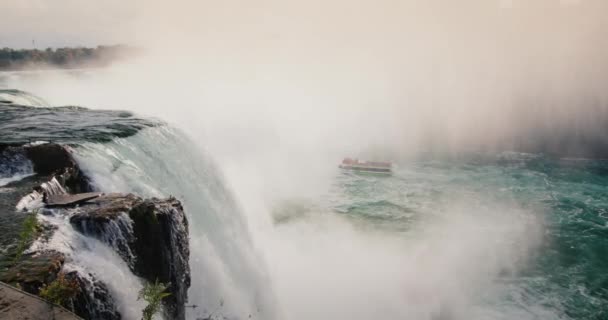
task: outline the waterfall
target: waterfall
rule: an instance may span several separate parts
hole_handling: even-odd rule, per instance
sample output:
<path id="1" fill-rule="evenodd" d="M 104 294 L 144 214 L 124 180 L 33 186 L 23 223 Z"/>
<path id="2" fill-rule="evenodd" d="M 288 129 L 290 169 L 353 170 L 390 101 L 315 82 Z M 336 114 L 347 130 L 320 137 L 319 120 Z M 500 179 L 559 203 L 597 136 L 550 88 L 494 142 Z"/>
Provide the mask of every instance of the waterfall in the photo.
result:
<path id="1" fill-rule="evenodd" d="M 87 282 L 87 286 L 100 286 L 99 282 L 105 284 L 104 288 L 97 288 L 97 290 L 109 291 L 111 298 L 124 319 L 139 319 L 141 315 L 141 310 L 145 307 L 144 302 L 137 300 L 137 293 L 142 287 L 141 281 L 132 273 L 127 264 L 114 248 L 99 240 L 76 231 L 70 222 L 70 218 L 75 209 L 66 210 L 56 209 L 44 209 L 43 214 L 39 214 L 38 218 L 41 223 L 52 226 L 55 230 L 50 239 L 40 238 L 28 250 L 35 252 L 47 250 L 53 250 L 66 255 L 66 262 L 64 268 L 65 272 L 78 272 L 79 276 Z M 102 318 L 101 314 L 107 306 L 101 303 L 99 294 L 89 301 L 93 304 L 88 307 L 94 315 L 98 315 Z M 86 293 L 93 294 L 100 293 L 92 288 Z"/>
<path id="2" fill-rule="evenodd" d="M 163 123 L 136 118 L 127 112 L 95 111 L 79 108 L 30 108 L 28 104 L 19 100 L 17 105 L 7 107 L 6 120 L 14 126 L 28 128 L 19 135 L 9 135 L 1 152 L 3 157 L 7 156 L 6 150 L 29 141 L 50 139 L 61 144 L 69 144 L 71 153 L 85 177 L 86 185 L 80 181 L 75 189 L 61 185 L 66 182 L 62 176 L 51 177 L 68 159 L 64 159 L 40 172 L 35 165 L 45 163 L 44 154 L 36 154 L 37 160 L 28 160 L 29 154 L 10 154 L 13 160 L 7 171 L 0 167 L 0 182 L 4 184 L 37 173 L 44 179 L 48 173 L 49 179 L 19 200 L 15 207 L 18 212 L 38 212 L 38 220 L 52 231 L 52 236 L 39 238 L 30 248 L 29 252 L 57 251 L 65 257 L 64 271 L 77 273 L 86 286 L 110 293 L 124 319 L 139 319 L 143 305 L 136 299 L 143 282 L 133 272 L 137 260 L 131 246 L 133 229 L 131 218 L 125 213 L 106 225 L 95 225 L 82 221 L 75 223 L 73 218 L 81 208 L 54 209 L 44 208 L 44 197 L 72 192 L 99 191 L 107 193 L 130 193 L 145 198 L 168 198 L 172 196 L 180 200 L 189 222 L 189 261 L 191 273 L 187 314 L 188 319 L 205 318 L 212 314 L 232 319 L 256 318 L 261 319 L 275 319 L 275 303 L 264 264 L 252 241 L 245 216 L 211 158 L 177 129 Z M 40 111 L 46 114 L 45 122 L 32 122 L 28 114 L 37 115 Z M 25 95 L 17 91 L 3 90 L 4 96 Z M 169 245 L 177 245 L 183 239 L 168 239 Z M 177 227 L 179 221 L 168 222 L 169 228 Z M 51 151 L 62 157 L 66 156 L 59 149 Z M 100 283 L 106 284 L 104 288 L 98 288 Z"/>
<path id="3" fill-rule="evenodd" d="M 130 192 L 146 197 L 163 197 L 174 196 L 182 201 L 190 223 L 190 262 L 192 277 L 188 304 L 198 306 L 188 310 L 188 320 L 207 316 L 216 309 L 224 316 L 231 318 L 246 318 L 252 315 L 259 319 L 271 319 L 274 315 L 271 292 L 263 266 L 252 244 L 244 216 L 226 186 L 221 175 L 209 157 L 184 135 L 173 128 L 164 126 L 144 130 L 129 138 L 118 138 L 108 143 L 84 143 L 75 149 L 75 156 L 81 168 L 92 181 L 94 187 L 103 192 Z M 106 243 L 118 243 L 114 240 L 106 239 Z"/>

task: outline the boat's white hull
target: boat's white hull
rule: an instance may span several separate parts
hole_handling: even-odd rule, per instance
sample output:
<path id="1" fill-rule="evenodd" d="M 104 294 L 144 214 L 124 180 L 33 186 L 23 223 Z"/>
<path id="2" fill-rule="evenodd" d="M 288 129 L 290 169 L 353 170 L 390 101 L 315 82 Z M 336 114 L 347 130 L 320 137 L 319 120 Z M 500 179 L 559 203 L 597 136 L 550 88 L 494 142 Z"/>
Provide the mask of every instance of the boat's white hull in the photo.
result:
<path id="1" fill-rule="evenodd" d="M 342 169 L 347 170 L 370 173 L 381 174 L 392 174 L 392 168 L 374 167 L 363 166 L 351 165 L 340 165 L 339 167 Z"/>

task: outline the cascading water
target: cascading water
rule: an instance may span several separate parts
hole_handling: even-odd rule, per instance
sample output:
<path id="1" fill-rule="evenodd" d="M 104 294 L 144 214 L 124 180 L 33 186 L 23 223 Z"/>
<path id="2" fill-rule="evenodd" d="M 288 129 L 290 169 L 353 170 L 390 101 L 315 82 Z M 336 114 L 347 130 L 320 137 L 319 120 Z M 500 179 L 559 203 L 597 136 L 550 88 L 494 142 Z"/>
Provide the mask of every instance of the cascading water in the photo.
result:
<path id="1" fill-rule="evenodd" d="M 34 174 L 32 164 L 23 153 L 15 153 L 8 151 L 2 151 L 0 154 L 0 158 L 2 161 L 0 163 L 0 187 L 1 187 L 11 182 L 20 180 L 26 177 L 30 176 Z"/>
<path id="2" fill-rule="evenodd" d="M 606 296 L 603 251 L 605 247 L 606 163 L 598 160 L 562 161 L 528 153 L 473 154 L 469 157 L 410 160 L 400 163 L 392 177 L 353 175 L 330 170 L 329 182 L 316 193 L 294 192 L 308 173 L 317 169 L 288 154 L 283 158 L 291 171 L 283 170 L 274 157 L 247 158 L 213 164 L 213 156 L 200 149 L 201 145 L 170 125 L 134 118 L 129 113 L 43 108 L 52 117 L 62 119 L 64 128 L 55 123 L 53 140 L 70 142 L 79 165 L 99 191 L 130 192 L 147 197 L 176 197 L 182 201 L 189 220 L 192 282 L 189 292 L 189 305 L 199 306 L 188 310 L 188 319 L 204 318 L 213 313 L 233 319 L 367 319 L 379 317 L 389 319 L 584 319 L 605 317 Z M 40 217 L 59 229 L 47 245 L 70 254 L 69 267 L 106 283 L 126 319 L 138 319 L 142 306 L 136 295 L 141 283 L 111 246 L 121 247 L 120 235 L 127 226 L 120 221 L 102 233 L 107 236 L 99 241 L 75 232 L 65 215 L 50 215 Z M 22 136 L 11 136 L 8 142 L 49 139 L 48 132 L 27 129 Z M 30 108 L 11 106 L 7 122 L 30 121 L 16 114 L 35 114 Z M 302 180 L 273 178 L 287 174 Z"/>
<path id="3" fill-rule="evenodd" d="M 35 190 L 29 194 L 25 196 L 17 203 L 16 208 L 19 211 L 30 211 L 39 208 L 43 205 L 43 197 L 45 193 L 48 195 L 58 195 L 65 194 L 66 192 L 59 182 L 53 177 L 49 182 L 43 182 L 41 185 L 42 190 L 38 191 Z"/>
<path id="4" fill-rule="evenodd" d="M 33 244 L 30 250 L 35 251 L 46 249 L 54 250 L 65 254 L 68 258 L 64 267 L 67 272 L 76 271 L 92 285 L 98 280 L 106 285 L 116 305 L 118 310 L 125 319 L 137 319 L 141 317 L 141 310 L 145 307 L 145 303 L 137 299 L 138 292 L 142 287 L 142 281 L 132 274 L 127 264 L 118 254 L 115 250 L 105 243 L 76 231 L 70 223 L 70 214 L 48 213 L 39 216 L 39 220 L 56 228 L 52 238 L 47 241 L 38 241 Z M 88 307 L 92 309 L 91 314 L 103 318 L 104 307 L 100 302 L 98 297 L 91 298 L 92 304 Z"/>
<path id="5" fill-rule="evenodd" d="M 0 103 L 5 104 L 18 105 L 32 107 L 48 107 L 50 106 L 45 100 L 30 93 L 19 90 L 13 90 L 0 90 Z"/>
<path id="6" fill-rule="evenodd" d="M 224 316 L 241 318 L 250 315 L 263 319 L 273 318 L 272 291 L 266 280 L 265 270 L 255 251 L 244 218 L 216 168 L 198 147 L 184 135 L 168 127 L 159 127 L 143 131 L 132 137 L 116 139 L 107 144 L 85 143 L 76 149 L 76 156 L 84 172 L 91 177 L 96 188 L 102 191 L 132 192 L 148 197 L 164 197 L 172 195 L 183 200 L 185 212 L 189 215 L 191 234 L 190 240 L 192 283 L 189 293 L 189 303 L 200 307 L 191 311 L 190 317 L 204 317 L 220 307 Z"/>
<path id="7" fill-rule="evenodd" d="M 132 268 L 136 257 L 135 256 L 130 249 L 129 244 L 133 239 L 132 221 L 126 213 L 121 213 L 117 218 L 104 225 L 94 224 L 90 224 L 85 221 L 81 221 L 78 228 L 83 234 L 96 237 L 97 239 L 115 249 L 127 264 Z"/>
<path id="8" fill-rule="evenodd" d="M 175 196 L 182 200 L 192 226 L 190 232 L 192 283 L 189 294 L 189 304 L 196 307 L 188 310 L 190 319 L 209 316 L 214 313 L 233 318 L 256 317 L 266 319 L 273 318 L 272 290 L 267 286 L 263 266 L 254 249 L 243 216 L 211 160 L 180 132 L 157 122 L 134 119 L 130 113 L 107 111 L 97 113 L 83 108 L 31 108 L 11 102 L 0 116 L 10 125 L 2 129 L 8 133 L 15 126 L 26 127 L 20 133 L 7 135 L 5 143 L 16 144 L 33 140 L 65 142 L 70 143 L 79 166 L 90 179 L 94 188 L 99 191 L 133 193 L 145 197 L 164 197 Z M 123 237 L 130 235 L 130 219 L 126 216 L 104 226 L 104 230 L 94 230 L 86 224 L 79 226 L 82 232 L 77 232 L 69 221 L 75 210 L 61 211 L 44 208 L 44 215 L 39 215 L 39 220 L 57 229 L 52 237 L 35 243 L 31 251 L 51 249 L 67 255 L 66 269 L 78 271 L 93 284 L 95 279 L 105 283 L 118 305 L 118 310 L 125 319 L 139 319 L 144 303 L 137 300 L 137 294 L 142 282 L 129 271 L 129 265 L 133 260 L 126 244 L 129 240 Z M 42 190 L 31 192 L 16 204 L 17 211 L 34 211 L 42 206 L 43 191 L 47 196 L 66 193 L 55 178 L 41 184 Z M 19 180 L 21 176 L 6 173 L 8 179 Z M 32 167 L 25 157 L 22 165 Z M 31 127 L 31 123 L 46 129 L 41 130 Z M 32 117 L 24 117 L 19 113 L 30 113 Z"/>

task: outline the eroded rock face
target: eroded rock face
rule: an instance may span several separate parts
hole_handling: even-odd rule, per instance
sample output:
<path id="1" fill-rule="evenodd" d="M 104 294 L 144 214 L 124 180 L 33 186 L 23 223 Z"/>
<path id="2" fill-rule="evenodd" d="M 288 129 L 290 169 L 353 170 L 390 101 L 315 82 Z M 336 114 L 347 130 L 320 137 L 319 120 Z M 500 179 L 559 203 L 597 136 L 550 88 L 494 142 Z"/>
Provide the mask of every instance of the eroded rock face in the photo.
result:
<path id="1" fill-rule="evenodd" d="M 103 282 L 97 280 L 91 275 L 85 277 L 76 272 L 71 272 L 66 275 L 66 278 L 77 282 L 81 290 L 74 300 L 73 305 L 74 312 L 78 315 L 86 319 L 96 319 L 119 320 L 122 318 L 120 313 L 118 312 L 116 302 Z"/>
<path id="2" fill-rule="evenodd" d="M 132 194 L 95 194 L 94 198 L 80 193 L 93 191 L 88 179 L 79 168 L 68 147 L 52 144 L 23 146 L 0 146 L 0 151 L 10 149 L 26 156 L 31 162 L 37 178 L 48 177 L 47 182 L 42 183 L 27 197 L 23 197 L 17 206 L 20 211 L 29 211 L 27 203 L 39 204 L 42 200 L 55 209 L 41 210 L 41 214 L 57 214 L 70 216 L 70 224 L 79 232 L 96 238 L 111 246 L 127 263 L 134 274 L 151 282 L 158 281 L 170 284 L 168 291 L 172 294 L 163 300 L 166 319 L 185 319 L 184 307 L 190 282 L 188 234 L 188 222 L 180 202 L 174 198 L 164 199 L 144 199 Z M 66 255 L 55 251 L 44 251 L 25 255 L 19 263 L 0 272 L 0 280 L 16 285 L 33 294 L 38 294 L 41 287 L 55 280 L 61 271 L 67 278 L 77 281 L 81 290 L 71 306 L 75 313 L 86 319 L 101 319 L 116 320 L 122 318 L 108 288 L 91 274 L 65 270 Z M 51 228 L 44 234 L 48 239 L 55 230 Z M 69 199 L 82 199 L 76 202 Z"/>
<path id="3" fill-rule="evenodd" d="M 89 180 L 82 172 L 73 158 L 68 147 L 51 143 L 35 145 L 24 147 L 26 155 L 33 164 L 35 172 L 42 175 L 54 175 L 57 180 L 69 191 L 73 193 L 89 192 L 93 191 Z"/>
<path id="4" fill-rule="evenodd" d="M 62 171 L 67 168 L 73 168 L 77 166 L 69 151 L 66 147 L 57 144 L 49 143 L 33 145 L 23 147 L 27 156 L 33 164 L 35 172 L 42 175 L 50 175 Z"/>
<path id="5" fill-rule="evenodd" d="M 101 240 L 115 248 L 123 259 L 127 262 L 134 274 L 153 282 L 157 280 L 164 283 L 170 283 L 169 291 L 171 295 L 165 299 L 165 310 L 169 319 L 185 319 L 184 306 L 187 300 L 187 291 L 190 285 L 189 253 L 188 240 L 188 222 L 180 202 L 176 198 L 162 199 L 149 199 L 145 200 L 131 194 L 109 194 L 101 196 L 82 205 L 70 220 L 74 228 L 85 234 L 93 236 Z"/>
<path id="6" fill-rule="evenodd" d="M 88 192 L 93 191 L 89 180 L 80 169 L 73 157 L 70 148 L 65 146 L 52 143 L 45 143 L 41 144 L 20 146 L 9 144 L 0 144 L 0 158 L 6 167 L 4 171 L 10 171 L 10 165 L 18 165 L 26 159 L 30 161 L 33 170 L 36 174 L 42 176 L 55 177 L 69 192 L 76 193 Z M 0 169 L 3 169 L 1 165 Z"/>
<path id="7" fill-rule="evenodd" d="M 55 251 L 48 251 L 40 253 L 23 255 L 19 261 L 8 269 L 0 273 L 0 281 L 19 287 L 25 291 L 33 294 L 37 294 L 42 286 L 51 282 L 56 279 L 57 275 L 63 266 L 65 259 L 64 255 Z"/>
<path id="8" fill-rule="evenodd" d="M 165 200 L 157 199 L 146 200 L 133 208 L 129 214 L 133 222 L 133 233 L 135 240 L 131 247 L 136 256 L 135 267 L 135 272 L 153 283 L 157 278 L 160 282 L 171 284 L 168 291 L 172 294 L 166 298 L 166 316 L 171 319 L 185 319 L 184 305 L 187 301 L 187 292 L 190 285 L 189 251 L 188 240 L 188 222 L 180 202 L 173 197 Z"/>
<path id="9" fill-rule="evenodd" d="M 105 194 L 101 196 L 85 203 L 77 209 L 76 213 L 70 218 L 70 222 L 75 229 L 86 235 L 92 236 L 100 240 L 114 248 L 117 252 L 127 263 L 133 272 L 137 273 L 134 267 L 136 259 L 132 249 L 132 245 L 135 241 L 132 228 L 132 221 L 128 214 L 134 207 L 143 202 L 141 198 L 131 194 Z"/>

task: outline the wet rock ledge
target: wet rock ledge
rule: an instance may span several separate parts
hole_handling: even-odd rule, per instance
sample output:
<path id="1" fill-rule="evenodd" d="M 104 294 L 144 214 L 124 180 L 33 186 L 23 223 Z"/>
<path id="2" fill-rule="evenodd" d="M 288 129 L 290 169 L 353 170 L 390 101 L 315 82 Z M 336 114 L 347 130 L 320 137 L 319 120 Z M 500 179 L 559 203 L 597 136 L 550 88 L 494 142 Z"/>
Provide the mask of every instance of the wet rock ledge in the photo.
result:
<path id="1" fill-rule="evenodd" d="M 158 281 L 170 284 L 168 291 L 172 294 L 163 300 L 165 319 L 185 319 L 184 307 L 190 282 L 188 231 L 188 222 L 181 203 L 176 198 L 158 199 L 145 199 L 134 194 L 111 193 L 96 193 L 88 178 L 80 169 L 71 154 L 69 147 L 50 143 L 38 145 L 16 146 L 0 146 L 0 153 L 12 152 L 24 154 L 31 163 L 37 175 L 48 177 L 48 182 L 34 188 L 24 199 L 34 201 L 39 197 L 48 209 L 39 210 L 40 214 L 65 215 L 74 229 L 87 236 L 96 238 L 107 244 L 121 256 L 135 275 L 150 282 Z M 105 284 L 92 275 L 63 269 L 70 259 L 69 254 L 46 249 L 25 253 L 18 262 L 3 267 L 0 271 L 0 281 L 16 286 L 31 294 L 39 294 L 41 288 L 61 276 L 74 281 L 78 284 L 79 292 L 66 306 L 84 319 L 121 319 L 116 302 Z M 44 226 L 38 233 L 38 240 L 43 243 L 52 237 L 55 231 L 52 226 Z M 16 207 L 20 210 L 28 210 L 28 205 L 21 203 Z"/>

